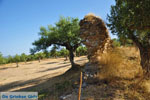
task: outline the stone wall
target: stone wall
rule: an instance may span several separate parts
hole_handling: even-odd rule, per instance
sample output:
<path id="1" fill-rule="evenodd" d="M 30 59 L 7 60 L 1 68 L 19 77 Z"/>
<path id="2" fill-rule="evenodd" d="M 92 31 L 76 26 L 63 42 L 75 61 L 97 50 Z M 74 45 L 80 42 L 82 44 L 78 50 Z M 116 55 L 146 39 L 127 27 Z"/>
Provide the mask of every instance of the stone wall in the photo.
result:
<path id="1" fill-rule="evenodd" d="M 111 41 L 108 30 L 107 29 L 105 24 L 101 18 L 97 16 L 96 16 L 93 14 L 89 14 L 85 16 L 80 22 L 80 37 L 82 38 L 84 46 L 85 44 L 88 50 L 88 57 L 90 61 L 90 62 L 94 63 L 98 61 L 101 57 L 101 54 L 108 52 L 107 51 L 111 46 Z"/>

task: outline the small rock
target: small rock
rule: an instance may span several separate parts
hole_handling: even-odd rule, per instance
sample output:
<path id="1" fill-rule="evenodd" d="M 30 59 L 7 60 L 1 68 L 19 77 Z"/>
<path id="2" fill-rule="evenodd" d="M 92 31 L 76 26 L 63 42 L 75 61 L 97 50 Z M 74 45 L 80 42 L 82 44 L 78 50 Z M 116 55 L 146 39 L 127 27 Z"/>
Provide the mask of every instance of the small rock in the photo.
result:
<path id="1" fill-rule="evenodd" d="M 71 97 L 72 95 L 73 94 L 69 94 L 65 96 L 60 96 L 60 100 L 66 100 L 66 99 Z"/>
<path id="2" fill-rule="evenodd" d="M 84 88 L 88 85 L 87 84 L 85 81 L 82 85 L 82 88 Z"/>

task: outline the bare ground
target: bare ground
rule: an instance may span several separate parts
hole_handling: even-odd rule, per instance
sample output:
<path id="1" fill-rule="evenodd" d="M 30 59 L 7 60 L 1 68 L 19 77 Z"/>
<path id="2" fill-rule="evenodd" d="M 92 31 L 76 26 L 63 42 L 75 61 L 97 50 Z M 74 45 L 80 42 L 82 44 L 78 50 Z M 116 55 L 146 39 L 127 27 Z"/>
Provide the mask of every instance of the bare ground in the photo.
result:
<path id="1" fill-rule="evenodd" d="M 65 58 L 58 58 L 56 59 L 47 59 L 43 60 L 39 63 L 38 61 L 34 61 L 25 63 L 19 63 L 19 68 L 18 66 L 17 68 L 15 63 L 11 64 L 4 65 L 0 66 L 0 92 L 3 91 L 38 91 L 38 92 L 49 87 L 54 83 L 53 78 L 54 77 L 58 76 L 64 73 L 69 69 L 70 69 L 71 65 L 69 61 L 64 61 Z M 80 57 L 76 57 L 75 59 L 75 62 L 78 64 L 83 64 L 87 62 L 88 61 L 86 57 L 84 56 Z M 56 79 L 59 80 L 61 79 Z"/>

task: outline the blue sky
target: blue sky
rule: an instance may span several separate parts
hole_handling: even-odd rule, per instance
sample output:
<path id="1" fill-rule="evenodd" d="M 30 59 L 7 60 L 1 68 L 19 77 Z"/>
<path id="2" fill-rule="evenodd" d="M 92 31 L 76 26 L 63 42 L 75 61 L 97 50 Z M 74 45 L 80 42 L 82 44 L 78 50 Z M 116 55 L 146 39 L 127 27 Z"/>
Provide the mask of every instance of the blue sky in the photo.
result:
<path id="1" fill-rule="evenodd" d="M 31 42 L 33 42 L 39 38 L 38 34 L 40 26 L 45 26 L 45 27 L 50 24 L 54 24 L 58 20 L 61 15 L 66 17 L 69 16 L 73 17 L 77 17 L 81 19 L 87 14 L 91 12 L 94 13 L 99 16 L 106 21 L 106 17 L 107 15 L 110 11 L 110 6 L 115 3 L 114 0 L 0 0 L 0 51 L 4 56 L 24 53 L 29 54 L 29 49 L 33 47 Z"/>

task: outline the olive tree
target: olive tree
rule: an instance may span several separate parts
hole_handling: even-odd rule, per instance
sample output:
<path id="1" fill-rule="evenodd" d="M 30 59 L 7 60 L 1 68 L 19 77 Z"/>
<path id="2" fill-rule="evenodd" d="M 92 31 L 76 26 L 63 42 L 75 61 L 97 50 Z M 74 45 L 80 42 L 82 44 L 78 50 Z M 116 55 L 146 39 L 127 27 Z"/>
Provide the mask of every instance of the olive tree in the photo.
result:
<path id="1" fill-rule="evenodd" d="M 39 32 L 40 38 L 34 42 L 33 43 L 33 44 L 35 47 L 30 51 L 34 53 L 34 52 L 39 51 L 43 49 L 45 49 L 51 46 L 52 45 L 64 46 L 69 52 L 69 58 L 72 65 L 72 68 L 76 67 L 73 65 L 75 65 L 74 60 L 74 53 L 75 51 L 81 43 L 81 38 L 79 36 L 79 22 L 78 18 L 64 17 L 60 17 L 59 21 L 55 23 L 55 25 L 54 26 L 50 25 L 49 24 L 48 28 L 42 27 L 40 29 L 40 34 Z"/>
<path id="2" fill-rule="evenodd" d="M 143 69 L 147 72 L 149 72 L 150 70 L 150 9 L 150 0 L 115 0 L 116 2 L 116 4 L 112 6 L 111 7 L 111 12 L 109 16 L 108 14 L 108 21 L 109 21 L 108 25 L 113 34 L 117 34 L 119 38 L 130 39 L 134 42 L 139 49 L 140 51 L 141 61 L 141 65 Z"/>

